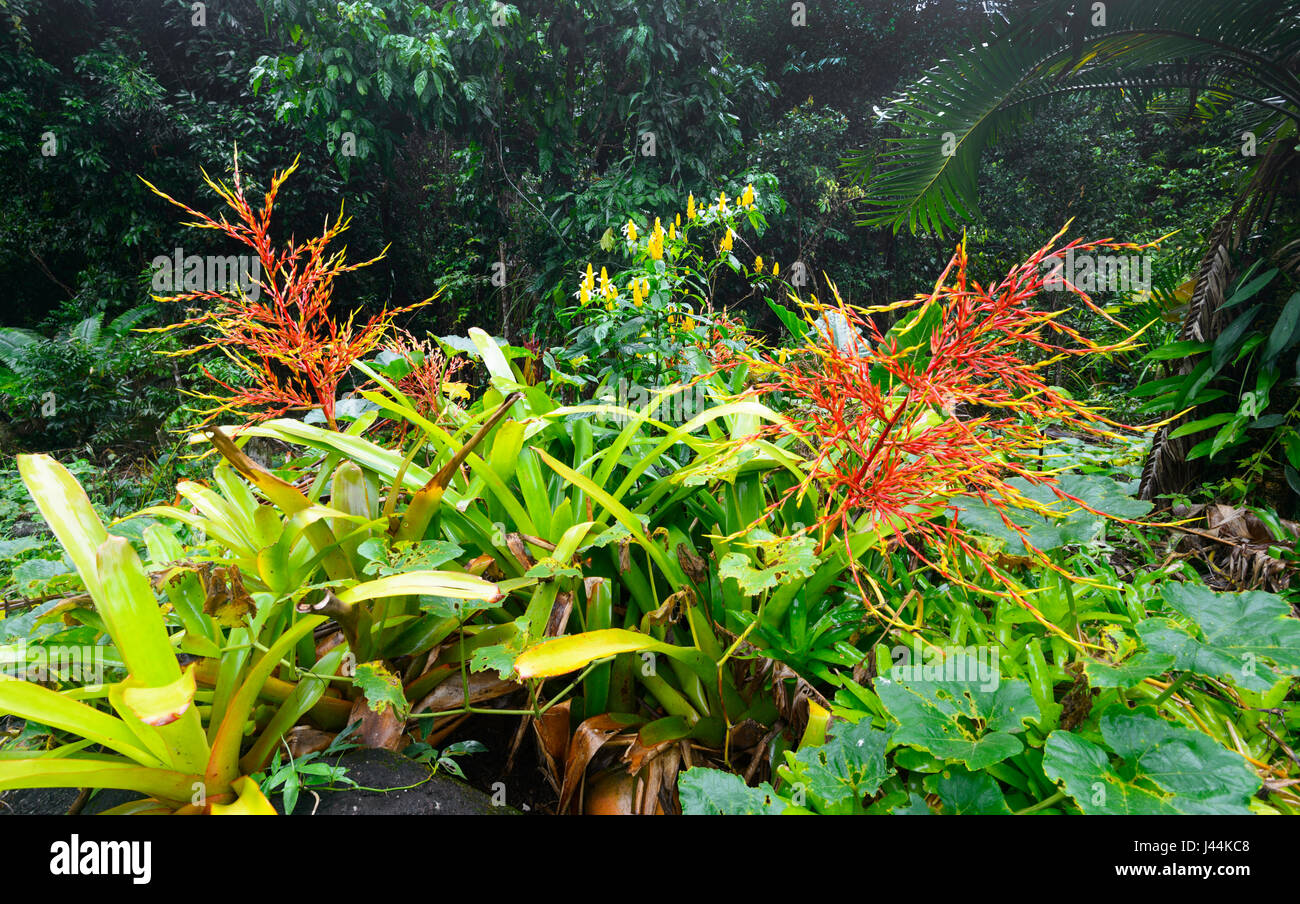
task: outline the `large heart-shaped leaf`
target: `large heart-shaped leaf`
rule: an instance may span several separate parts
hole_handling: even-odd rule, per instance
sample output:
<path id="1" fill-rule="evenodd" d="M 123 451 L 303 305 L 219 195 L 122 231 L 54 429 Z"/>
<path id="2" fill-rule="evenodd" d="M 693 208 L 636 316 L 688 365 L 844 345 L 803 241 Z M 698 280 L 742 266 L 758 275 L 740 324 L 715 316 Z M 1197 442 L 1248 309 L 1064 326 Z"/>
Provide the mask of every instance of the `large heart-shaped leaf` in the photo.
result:
<path id="1" fill-rule="evenodd" d="M 1100 725 L 1103 742 L 1121 761 L 1113 764 L 1106 749 L 1067 731 L 1054 731 L 1046 742 L 1042 766 L 1051 779 L 1064 783 L 1066 792 L 1086 814 L 1249 814 L 1248 800 L 1261 785 L 1257 776 L 1242 757 L 1227 750 L 1205 734 L 1168 723 L 1148 708 L 1131 711 L 1122 706 L 1113 706 L 1102 715 Z"/>
<path id="2" fill-rule="evenodd" d="M 739 776 L 718 770 L 696 767 L 682 773 L 678 783 L 680 801 L 684 815 L 776 815 L 784 811 L 787 805 L 766 781 L 755 788 L 748 787 Z"/>
<path id="3" fill-rule="evenodd" d="M 940 662 L 894 669 L 890 677 L 877 677 L 874 688 L 888 712 L 902 724 L 894 740 L 929 752 L 940 759 L 961 761 L 974 772 L 1022 752 L 1024 744 L 1013 735 L 1023 731 L 1025 722 L 1040 719 L 1041 714 L 1027 683 L 1017 680 L 998 680 L 993 687 L 972 677 L 967 680 L 947 680 L 930 677 L 930 668 L 944 676 L 976 676 L 980 674 L 979 662 L 963 653 L 956 653 Z"/>
<path id="4" fill-rule="evenodd" d="M 1009 508 L 1004 512 L 970 497 L 959 497 L 953 501 L 963 525 L 1005 542 L 1008 554 L 1026 553 L 1025 540 L 1040 551 L 1091 542 L 1099 532 L 1103 519 L 1070 499 L 1064 498 L 1050 486 L 1030 482 L 1022 478 L 1014 478 L 1007 483 L 1034 504 L 1042 506 L 1050 515 L 1023 508 Z M 1062 493 L 1081 501 L 1094 511 L 1120 518 L 1137 518 L 1151 510 L 1151 503 L 1131 498 L 1116 481 L 1104 475 L 1068 473 L 1058 476 L 1056 487 Z M 1014 526 L 1007 526 L 1004 513 Z"/>
<path id="5" fill-rule="evenodd" d="M 1300 620 L 1292 617 L 1290 604 L 1277 595 L 1260 591 L 1217 593 L 1201 585 L 1169 583 L 1162 590 L 1163 599 L 1177 612 L 1193 622 L 1200 636 L 1167 619 L 1146 619 L 1138 625 L 1137 631 L 1150 652 L 1173 657 L 1173 668 L 1216 677 L 1229 677 L 1240 686 L 1254 690 L 1267 690 L 1283 676 L 1300 674 Z"/>

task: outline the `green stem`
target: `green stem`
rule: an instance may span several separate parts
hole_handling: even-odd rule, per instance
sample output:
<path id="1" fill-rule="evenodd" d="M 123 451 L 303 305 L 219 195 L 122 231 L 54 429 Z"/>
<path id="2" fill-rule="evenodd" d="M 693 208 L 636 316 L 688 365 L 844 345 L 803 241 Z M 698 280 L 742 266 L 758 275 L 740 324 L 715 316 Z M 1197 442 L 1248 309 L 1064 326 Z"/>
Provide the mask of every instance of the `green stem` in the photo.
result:
<path id="1" fill-rule="evenodd" d="M 1065 791 L 1059 790 L 1057 792 L 1045 799 L 1027 808 L 1018 811 L 1013 815 L 1025 815 L 1034 813 L 1047 808 L 1062 800 L 1067 796 Z"/>
<path id="2" fill-rule="evenodd" d="M 1158 707 L 1173 695 L 1190 678 L 1191 672 L 1183 672 L 1160 694 L 1153 700 L 1154 704 Z"/>

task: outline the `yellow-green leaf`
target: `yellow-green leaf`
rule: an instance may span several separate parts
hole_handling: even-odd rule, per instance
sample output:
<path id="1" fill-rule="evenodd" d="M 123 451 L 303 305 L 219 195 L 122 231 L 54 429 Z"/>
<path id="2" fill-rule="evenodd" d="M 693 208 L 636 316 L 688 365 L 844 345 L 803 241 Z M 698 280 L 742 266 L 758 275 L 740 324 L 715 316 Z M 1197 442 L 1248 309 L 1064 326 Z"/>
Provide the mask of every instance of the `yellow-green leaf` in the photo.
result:
<path id="1" fill-rule="evenodd" d="M 124 684 L 122 695 L 123 702 L 137 718 L 146 724 L 154 726 L 168 725 L 177 720 L 192 705 L 196 690 L 194 667 L 192 662 L 176 681 L 159 687 L 137 686 L 129 679 Z"/>
<path id="2" fill-rule="evenodd" d="M 232 782 L 231 787 L 237 794 L 236 800 L 229 805 L 211 804 L 211 815 L 278 815 L 273 807 L 262 793 L 257 783 L 248 776 L 243 776 Z"/>
<path id="3" fill-rule="evenodd" d="M 494 602 L 503 598 L 496 585 L 475 575 L 446 571 L 412 571 L 358 584 L 337 594 L 339 601 L 350 605 L 364 600 L 396 596 L 429 595 Z"/>

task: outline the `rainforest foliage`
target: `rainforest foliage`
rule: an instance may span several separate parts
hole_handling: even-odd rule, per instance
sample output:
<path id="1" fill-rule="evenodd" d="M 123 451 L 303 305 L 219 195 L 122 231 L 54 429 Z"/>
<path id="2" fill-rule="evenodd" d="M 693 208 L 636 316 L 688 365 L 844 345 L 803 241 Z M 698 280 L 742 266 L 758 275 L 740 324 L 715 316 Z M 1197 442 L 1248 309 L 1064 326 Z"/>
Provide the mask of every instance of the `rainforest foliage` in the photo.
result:
<path id="1" fill-rule="evenodd" d="M 398 750 L 431 768 L 507 787 L 505 803 L 550 813 L 1048 814 L 1300 813 L 1300 630 L 1294 585 L 1300 510 L 1299 2 L 1000 0 L 465 2 L 246 0 L 0 0 L 0 574 L 0 788 L 125 789 L 124 813 L 271 813 L 309 791 L 355 786 L 337 756 L 355 746 Z"/>

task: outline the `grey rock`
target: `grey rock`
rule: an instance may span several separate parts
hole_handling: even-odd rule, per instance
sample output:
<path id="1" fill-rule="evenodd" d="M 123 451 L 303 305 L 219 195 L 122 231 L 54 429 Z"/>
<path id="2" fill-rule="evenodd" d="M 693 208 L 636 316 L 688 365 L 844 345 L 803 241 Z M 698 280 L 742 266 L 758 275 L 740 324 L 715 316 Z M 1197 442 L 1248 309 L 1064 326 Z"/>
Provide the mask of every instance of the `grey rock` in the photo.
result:
<path id="1" fill-rule="evenodd" d="M 360 786 L 370 789 L 393 789 L 380 791 L 345 788 L 334 791 L 301 791 L 292 815 L 523 815 L 514 808 L 494 805 L 491 796 L 453 777 L 442 774 L 430 775 L 429 768 L 394 751 L 357 748 L 329 761 L 346 768 L 346 775 Z M 77 797 L 77 789 L 53 788 L 49 789 L 22 789 L 0 794 L 0 815 L 58 815 L 66 813 Z M 115 790 L 103 790 L 93 796 L 83 809 L 83 814 L 92 815 L 139 798 L 138 793 Z M 283 813 L 283 796 L 277 792 L 270 798 L 278 813 Z"/>
<path id="2" fill-rule="evenodd" d="M 453 777 L 439 773 L 430 777 L 429 768 L 393 751 L 377 749 L 356 749 L 343 754 L 336 762 L 347 769 L 346 776 L 365 788 L 395 790 L 378 791 L 351 789 L 321 792 L 319 806 L 312 794 L 304 790 L 299 797 L 292 815 L 376 815 L 522 815 L 514 808 L 494 805 L 491 796 Z M 279 812 L 283 808 L 279 794 L 272 801 Z"/>
<path id="3" fill-rule="evenodd" d="M 78 797 L 78 790 L 71 788 L 36 788 L 14 790 L 0 794 L 0 815 L 62 815 L 67 813 Z M 91 797 L 80 812 L 84 815 L 95 815 L 112 808 L 141 798 L 139 793 L 114 789 L 103 789 Z"/>

